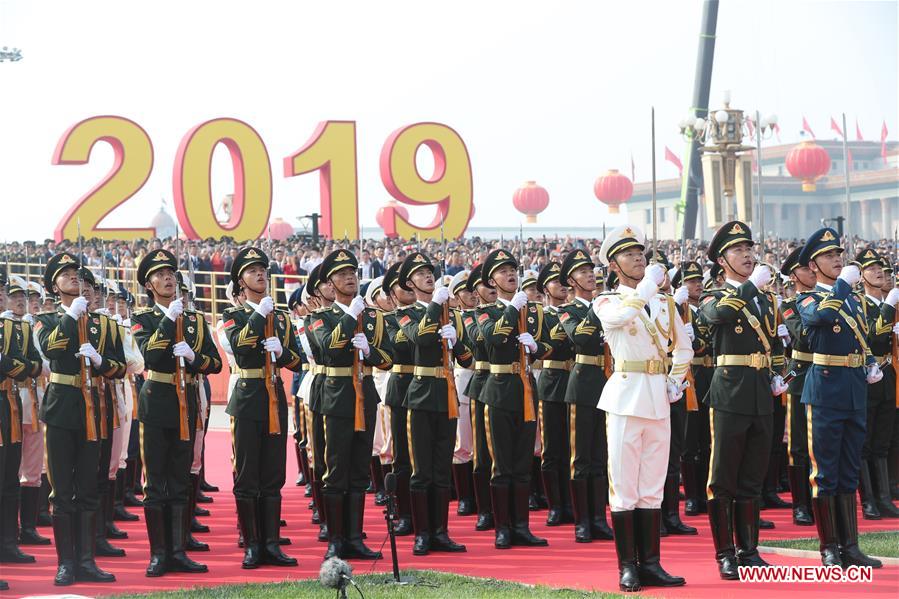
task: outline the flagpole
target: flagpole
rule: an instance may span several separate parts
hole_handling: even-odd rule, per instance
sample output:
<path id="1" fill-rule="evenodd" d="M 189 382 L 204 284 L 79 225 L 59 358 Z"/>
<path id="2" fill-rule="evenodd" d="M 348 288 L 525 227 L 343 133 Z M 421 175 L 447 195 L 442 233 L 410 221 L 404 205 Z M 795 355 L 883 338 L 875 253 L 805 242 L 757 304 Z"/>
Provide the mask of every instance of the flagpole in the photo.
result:
<path id="1" fill-rule="evenodd" d="M 851 212 L 850 195 L 850 180 L 848 152 L 848 145 L 846 131 L 846 115 L 842 112 L 843 137 L 844 171 L 845 193 L 845 205 L 844 232 L 847 251 L 848 259 L 852 259 L 852 247 L 850 239 L 850 216 Z"/>
<path id="2" fill-rule="evenodd" d="M 656 155 L 655 114 L 654 105 L 651 110 L 651 144 L 652 158 L 651 162 L 652 178 L 651 208 L 652 212 L 652 227 L 653 243 L 652 250 L 653 251 L 652 260 L 653 264 L 656 260 L 658 240 L 657 225 L 656 198 Z"/>
<path id="3" fill-rule="evenodd" d="M 760 111 L 756 110 L 755 128 L 757 149 L 757 192 L 759 219 L 759 225 L 761 246 L 761 253 L 763 260 L 765 253 L 765 246 L 766 238 L 764 222 L 764 209 L 762 187 L 762 167 L 761 136 Z"/>

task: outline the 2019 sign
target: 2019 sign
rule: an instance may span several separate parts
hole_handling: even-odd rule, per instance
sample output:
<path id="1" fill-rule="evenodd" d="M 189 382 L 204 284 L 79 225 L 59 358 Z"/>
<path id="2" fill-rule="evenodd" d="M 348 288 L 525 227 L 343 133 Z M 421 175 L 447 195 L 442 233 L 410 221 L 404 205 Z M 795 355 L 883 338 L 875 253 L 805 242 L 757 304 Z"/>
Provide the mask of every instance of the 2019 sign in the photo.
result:
<path id="1" fill-rule="evenodd" d="M 230 236 L 239 240 L 263 237 L 272 207 L 272 170 L 268 152 L 260 135 L 248 124 L 237 119 L 219 118 L 203 122 L 186 133 L 177 150 L 172 179 L 174 203 L 179 225 L 189 239 Z M 410 205 L 438 205 L 435 220 L 423 227 L 416 226 L 391 209 L 384 228 L 387 236 L 438 238 L 442 224 L 446 238 L 462 236 L 473 214 L 471 167 L 467 148 L 456 131 L 441 123 L 422 122 L 399 128 L 387 138 L 380 154 L 380 175 L 385 188 L 397 201 Z M 148 180 L 154 165 L 153 145 L 147 132 L 137 123 L 121 116 L 95 116 L 76 123 L 63 134 L 53 154 L 53 165 L 86 164 L 97 141 L 107 142 L 114 151 L 114 164 L 107 175 L 68 209 L 53 233 L 57 241 L 76 238 L 77 222 L 81 222 L 83 236 L 111 239 L 131 239 L 153 237 L 155 230 L 135 228 L 98 228 L 102 219 L 137 193 Z M 319 171 L 321 232 L 328 237 L 359 236 L 357 175 L 356 124 L 352 121 L 322 121 L 309 139 L 298 151 L 282 159 L 285 178 Z M 230 151 L 234 174 L 234 196 L 230 221 L 222 223 L 216 219 L 209 178 L 214 148 L 221 143 Z M 435 172 L 424 178 L 416 166 L 416 155 L 422 144 L 432 152 Z"/>

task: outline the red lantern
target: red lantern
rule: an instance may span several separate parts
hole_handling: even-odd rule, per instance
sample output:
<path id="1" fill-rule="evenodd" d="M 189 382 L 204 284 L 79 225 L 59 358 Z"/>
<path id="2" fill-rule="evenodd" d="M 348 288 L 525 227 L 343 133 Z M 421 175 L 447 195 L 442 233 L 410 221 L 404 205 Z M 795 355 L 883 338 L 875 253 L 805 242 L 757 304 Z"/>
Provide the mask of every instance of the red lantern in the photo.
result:
<path id="1" fill-rule="evenodd" d="M 527 181 L 524 185 L 516 190 L 513 195 L 513 206 L 520 212 L 526 215 L 526 222 L 531 223 L 537 223 L 537 214 L 545 210 L 549 203 L 549 196 L 548 192 L 534 181 Z"/>
<path id="2" fill-rule="evenodd" d="M 632 196 L 633 190 L 633 183 L 625 176 L 619 173 L 618 169 L 610 169 L 606 174 L 596 179 L 594 186 L 594 194 L 600 201 L 608 206 L 610 214 L 618 214 L 620 205 L 626 202 Z"/>
<path id="3" fill-rule="evenodd" d="M 294 228 L 288 223 L 278 216 L 270 222 L 268 226 L 267 236 L 272 239 L 282 241 L 293 235 L 294 235 Z"/>
<path id="4" fill-rule="evenodd" d="M 828 173 L 831 167 L 831 160 L 826 150 L 809 140 L 805 140 L 791 150 L 786 157 L 786 167 L 793 177 L 802 180 L 802 191 L 807 192 L 812 192 L 816 190 L 816 180 Z"/>
<path id="5" fill-rule="evenodd" d="M 385 234 L 388 238 L 394 238 L 398 237 L 395 227 L 395 215 L 398 215 L 408 222 L 409 215 L 408 210 L 391 198 L 387 204 L 378 209 L 376 216 L 376 223 L 384 230 Z"/>

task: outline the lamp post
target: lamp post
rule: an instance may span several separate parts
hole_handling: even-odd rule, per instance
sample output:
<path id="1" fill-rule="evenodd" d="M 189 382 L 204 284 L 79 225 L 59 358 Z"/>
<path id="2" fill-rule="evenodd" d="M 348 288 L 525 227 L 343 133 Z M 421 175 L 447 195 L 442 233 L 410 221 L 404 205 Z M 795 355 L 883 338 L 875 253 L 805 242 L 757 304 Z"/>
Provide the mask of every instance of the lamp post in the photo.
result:
<path id="1" fill-rule="evenodd" d="M 756 130 L 756 141 L 758 146 L 762 135 L 770 136 L 778 119 L 774 114 L 762 119 L 757 110 L 754 117 L 745 115 L 744 110 L 730 107 L 730 92 L 726 91 L 723 98 L 724 107 L 714 112 L 710 119 L 698 118 L 692 112 L 679 123 L 680 132 L 687 141 L 695 140 L 700 144 L 705 184 L 705 194 L 710 219 L 716 224 L 734 219 L 734 201 L 736 200 L 738 218 L 751 221 L 752 206 L 751 199 L 751 161 L 747 152 L 756 146 L 744 145 L 744 138 L 751 140 L 753 125 Z M 763 211 L 759 195 L 759 212 Z M 759 167 L 759 194 L 761 172 Z"/>

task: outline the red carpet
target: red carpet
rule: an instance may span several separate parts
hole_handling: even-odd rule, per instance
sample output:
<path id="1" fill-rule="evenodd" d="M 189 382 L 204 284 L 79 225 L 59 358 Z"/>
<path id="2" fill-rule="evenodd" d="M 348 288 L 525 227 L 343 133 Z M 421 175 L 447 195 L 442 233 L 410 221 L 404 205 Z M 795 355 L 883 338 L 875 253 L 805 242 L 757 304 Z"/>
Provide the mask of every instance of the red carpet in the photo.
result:
<path id="1" fill-rule="evenodd" d="M 289 452 L 288 486 L 284 489 L 284 517 L 289 525 L 281 532 L 293 540 L 293 545 L 284 549 L 301 562 L 298 568 L 265 567 L 249 571 L 240 569 L 242 551 L 236 545 L 236 524 L 229 472 L 230 440 L 227 432 L 217 430 L 208 434 L 208 478 L 223 489 L 214 495 L 215 502 L 207 505 L 213 515 L 203 519 L 213 530 L 196 536 L 213 547 L 210 553 L 191 553 L 193 558 L 209 565 L 210 573 L 203 575 L 172 574 L 150 580 L 143 575 L 149 555 L 144 522 L 118 523 L 132 538 L 113 543 L 127 551 L 127 558 L 98 560 L 100 566 L 118 576 L 116 585 L 75 585 L 63 590 L 52 585 L 56 561 L 53 546 L 25 549 L 37 557 L 37 563 L 26 566 L 0 565 L 0 577 L 10 583 L 10 591 L 0 592 L 2 597 L 57 593 L 64 591 L 85 595 L 144 592 L 234 583 L 278 581 L 316 577 L 326 545 L 315 540 L 316 527 L 311 526 L 303 490 L 292 485 L 296 471 L 292 448 Z M 533 531 L 551 541 L 548 549 L 515 548 L 504 552 L 493 549 L 493 532 L 474 532 L 474 517 L 451 517 L 450 532 L 454 539 L 468 546 L 466 554 L 436 554 L 424 557 L 411 556 L 412 537 L 398 538 L 401 567 L 439 570 L 466 575 L 499 578 L 527 583 L 617 592 L 617 568 L 613 542 L 597 542 L 587 545 L 575 545 L 572 527 L 548 528 L 544 526 L 545 512 L 532 513 Z M 744 584 L 719 580 L 705 516 L 685 520 L 701 529 L 698 537 L 669 537 L 662 540 L 663 564 L 671 573 L 687 577 L 687 586 L 674 590 L 650 589 L 643 594 L 668 597 L 752 597 L 762 591 L 767 599 L 780 596 L 803 597 L 844 597 L 860 592 L 868 596 L 896 597 L 899 590 L 899 567 L 889 566 L 875 571 L 873 584 Z M 791 524 L 789 510 L 764 511 L 765 518 L 775 520 L 777 529 L 761 532 L 763 540 L 816 536 L 814 527 L 796 527 Z M 379 548 L 386 535 L 382 509 L 369 504 L 366 512 L 369 547 Z M 861 531 L 892 530 L 899 528 L 899 521 L 865 522 L 859 517 Z M 768 555 L 765 559 L 774 564 L 819 565 L 817 560 Z M 390 572 L 389 543 L 382 548 L 386 559 L 374 565 L 374 572 Z M 366 562 L 352 562 L 357 574 L 372 572 L 373 565 Z M 41 534 L 51 535 L 51 528 L 40 528 Z M 386 596 L 367 592 L 371 596 Z"/>

